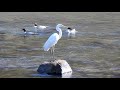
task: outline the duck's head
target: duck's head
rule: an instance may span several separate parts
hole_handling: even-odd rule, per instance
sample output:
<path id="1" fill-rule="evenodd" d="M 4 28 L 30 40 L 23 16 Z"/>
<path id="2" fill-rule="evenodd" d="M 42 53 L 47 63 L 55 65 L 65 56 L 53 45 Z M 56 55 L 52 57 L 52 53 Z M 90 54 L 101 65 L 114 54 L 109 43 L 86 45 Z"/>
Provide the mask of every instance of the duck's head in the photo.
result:
<path id="1" fill-rule="evenodd" d="M 26 29 L 25 28 L 21 29 L 25 32 L 26 32 Z"/>
<path id="2" fill-rule="evenodd" d="M 37 26 L 37 23 L 34 23 L 34 26 Z"/>
<path id="3" fill-rule="evenodd" d="M 73 30 L 71 29 L 73 28 L 69 27 L 66 29 Z"/>

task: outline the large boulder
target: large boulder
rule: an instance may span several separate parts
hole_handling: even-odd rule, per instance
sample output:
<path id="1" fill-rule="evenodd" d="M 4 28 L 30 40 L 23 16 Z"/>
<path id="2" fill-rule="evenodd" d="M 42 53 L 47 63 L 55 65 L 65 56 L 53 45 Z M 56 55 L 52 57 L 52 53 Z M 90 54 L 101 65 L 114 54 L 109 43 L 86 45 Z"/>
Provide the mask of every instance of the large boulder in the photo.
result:
<path id="1" fill-rule="evenodd" d="M 66 73 L 71 73 L 72 71 L 71 67 L 69 65 L 66 60 L 56 60 L 48 62 L 43 62 L 42 65 L 41 63 L 37 71 L 41 74 L 45 74 L 56 75 L 62 75 Z"/>

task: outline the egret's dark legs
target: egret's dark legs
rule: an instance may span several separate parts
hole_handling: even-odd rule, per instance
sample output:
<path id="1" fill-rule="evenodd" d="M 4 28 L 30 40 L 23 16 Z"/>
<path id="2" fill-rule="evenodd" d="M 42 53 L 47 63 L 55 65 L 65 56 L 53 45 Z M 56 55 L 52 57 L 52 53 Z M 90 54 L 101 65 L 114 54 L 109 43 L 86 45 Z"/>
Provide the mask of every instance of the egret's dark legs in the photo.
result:
<path id="1" fill-rule="evenodd" d="M 55 59 L 54 54 L 54 47 L 55 46 L 51 47 L 50 54 L 52 54 L 53 59 Z"/>
<path id="2" fill-rule="evenodd" d="M 53 56 L 53 47 L 51 47 L 50 51 L 50 55 L 52 55 L 51 58 L 55 58 Z"/>
<path id="3" fill-rule="evenodd" d="M 56 46 L 53 46 L 52 48 L 53 52 L 52 50 L 53 55 L 53 59 L 55 59 L 54 51 L 54 47 Z"/>
<path id="4" fill-rule="evenodd" d="M 50 50 L 50 54 L 52 54 L 52 47 Z"/>

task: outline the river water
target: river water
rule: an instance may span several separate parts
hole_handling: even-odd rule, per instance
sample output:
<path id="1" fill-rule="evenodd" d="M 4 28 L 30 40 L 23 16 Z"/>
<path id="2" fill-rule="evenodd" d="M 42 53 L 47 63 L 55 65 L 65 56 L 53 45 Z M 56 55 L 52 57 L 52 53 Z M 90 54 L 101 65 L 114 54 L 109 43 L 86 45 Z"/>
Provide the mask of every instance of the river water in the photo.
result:
<path id="1" fill-rule="evenodd" d="M 54 28 L 57 23 L 61 22 L 64 24 L 74 28 L 78 31 L 76 34 L 76 36 L 71 38 L 67 37 L 67 35 L 63 33 L 63 37 L 59 40 L 55 48 L 55 58 L 58 59 L 63 59 L 67 61 L 71 67 L 73 71 L 71 75 L 66 76 L 64 77 L 71 78 L 113 78 L 120 77 L 120 13 L 110 12 L 98 12 L 100 13 L 94 12 L 78 12 L 74 12 L 69 15 L 70 13 L 69 12 L 57 13 L 53 18 L 54 13 L 50 12 L 52 13 L 47 12 L 47 16 L 45 12 L 41 15 L 45 15 L 41 22 L 50 26 Z M 1 19 L 0 26 L 0 78 L 60 78 L 57 76 L 39 76 L 37 70 L 40 64 L 45 61 L 49 61 L 52 60 L 51 56 L 49 52 L 44 52 L 42 47 L 48 38 L 53 32 L 49 33 L 41 33 L 38 35 L 29 35 L 25 36 L 21 28 L 25 28 L 30 31 L 34 31 L 33 24 L 28 21 L 25 21 L 25 20 L 27 16 L 20 19 L 19 23 L 15 17 L 16 22 L 9 22 L 2 20 Z M 44 18 L 48 18 L 48 20 L 50 16 L 50 20 L 54 19 L 53 20 L 52 23 L 48 22 L 44 22 Z M 37 15 L 35 19 L 37 23 L 38 16 Z M 61 17 L 65 19 L 66 17 L 66 20 L 60 20 Z"/>

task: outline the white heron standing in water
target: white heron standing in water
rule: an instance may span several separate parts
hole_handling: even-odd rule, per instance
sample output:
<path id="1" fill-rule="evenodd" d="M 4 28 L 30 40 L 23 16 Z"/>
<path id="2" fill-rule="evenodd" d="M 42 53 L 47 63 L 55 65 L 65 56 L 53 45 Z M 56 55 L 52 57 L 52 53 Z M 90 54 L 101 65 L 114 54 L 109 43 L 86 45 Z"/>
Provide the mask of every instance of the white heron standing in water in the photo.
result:
<path id="1" fill-rule="evenodd" d="M 49 49 L 51 49 L 51 53 L 52 53 L 54 59 L 54 48 L 58 41 L 62 36 L 62 32 L 61 27 L 67 27 L 61 24 L 59 24 L 56 26 L 56 31 L 57 29 L 58 33 L 53 33 L 48 39 L 45 43 L 43 47 L 44 49 L 44 51 L 49 51 Z"/>

